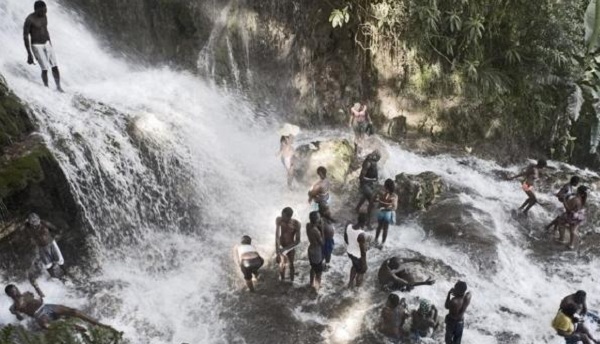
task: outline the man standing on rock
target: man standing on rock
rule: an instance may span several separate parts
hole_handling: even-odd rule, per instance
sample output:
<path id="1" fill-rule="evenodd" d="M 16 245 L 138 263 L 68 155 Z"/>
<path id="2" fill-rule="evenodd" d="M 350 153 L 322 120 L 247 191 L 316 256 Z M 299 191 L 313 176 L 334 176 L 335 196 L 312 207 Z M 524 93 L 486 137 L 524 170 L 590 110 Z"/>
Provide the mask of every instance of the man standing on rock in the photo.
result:
<path id="1" fill-rule="evenodd" d="M 467 284 L 462 281 L 458 281 L 452 289 L 448 293 L 445 304 L 445 308 L 449 310 L 449 312 L 445 319 L 446 327 L 445 340 L 445 344 L 461 344 L 464 325 L 464 315 L 468 306 L 469 306 L 471 300 L 471 296 L 470 292 L 467 292 Z"/>
<path id="2" fill-rule="evenodd" d="M 361 197 L 356 207 L 356 213 L 360 212 L 360 209 L 366 200 L 368 202 L 368 206 L 366 216 L 366 223 L 369 227 L 372 210 L 374 206 L 376 191 L 376 186 L 378 179 L 378 168 L 377 164 L 381 157 L 381 154 L 377 149 L 367 156 L 363 163 L 359 179 L 359 184 L 361 195 Z"/>
<path id="3" fill-rule="evenodd" d="M 377 197 L 378 202 L 380 207 L 378 217 L 378 226 L 376 231 L 375 242 L 377 242 L 381 231 L 383 230 L 381 246 L 384 245 L 387 237 L 389 225 L 393 222 L 396 209 L 397 209 L 398 197 L 395 191 L 395 182 L 391 179 L 387 179 L 384 183 L 384 190 Z"/>
<path id="4" fill-rule="evenodd" d="M 352 265 L 348 287 L 352 288 L 355 282 L 356 287 L 360 287 L 363 281 L 363 277 L 367 270 L 366 253 L 366 234 L 363 229 L 365 226 L 367 215 L 363 213 L 359 213 L 358 218 L 358 224 L 353 224 L 349 223 L 346 227 L 344 237 L 347 247 L 347 253 L 352 263 Z"/>
<path id="5" fill-rule="evenodd" d="M 38 266 L 42 266 L 53 278 L 61 278 L 65 275 L 62 267 L 64 260 L 61 252 L 50 231 L 56 231 L 56 228 L 48 222 L 42 221 L 36 213 L 31 213 L 28 217 L 25 226 L 27 233 L 38 248 L 38 256 L 31 269 L 28 274 L 30 282 L 42 298 L 44 296 L 35 280 L 37 274 Z"/>
<path id="6" fill-rule="evenodd" d="M 526 201 L 520 206 L 519 210 L 522 210 L 525 215 L 537 202 L 537 199 L 535 195 L 534 190 L 535 181 L 539 179 L 540 171 L 547 166 L 547 162 L 543 159 L 539 159 L 537 164 L 532 164 L 527 167 L 524 172 L 523 172 L 508 179 L 512 180 L 521 177 L 526 177 L 522 184 L 522 188 L 528 197 Z"/>
<path id="7" fill-rule="evenodd" d="M 318 210 L 320 215 L 328 221 L 333 223 L 335 221 L 331 216 L 329 205 L 330 201 L 330 182 L 327 176 L 327 171 L 325 167 L 321 166 L 317 168 L 317 175 L 319 176 L 320 180 L 313 184 L 311 188 L 308 193 L 308 203 L 312 204 L 313 201 L 317 208 L 312 210 Z"/>
<path id="8" fill-rule="evenodd" d="M 42 79 L 45 86 L 48 87 L 48 69 L 51 68 L 55 83 L 58 91 L 63 92 L 60 83 L 60 76 L 55 55 L 48 31 L 47 7 L 43 1 L 36 1 L 34 4 L 34 12 L 29 15 L 25 21 L 23 31 L 24 43 L 28 54 L 27 61 L 28 64 L 34 64 L 34 55 L 42 71 Z"/>
<path id="9" fill-rule="evenodd" d="M 282 281 L 285 279 L 285 271 L 288 264 L 289 264 L 290 274 L 290 279 L 293 283 L 295 274 L 294 264 L 295 254 L 295 248 L 299 245 L 301 236 L 301 226 L 300 222 L 292 218 L 293 214 L 293 208 L 287 207 L 282 210 L 282 215 L 276 218 L 276 245 L 275 249 L 277 254 L 277 262 L 279 265 L 279 269 L 280 277 Z"/>
<path id="10" fill-rule="evenodd" d="M 355 138 L 354 142 L 355 148 L 355 154 L 358 155 L 358 150 L 364 139 L 367 129 L 367 127 L 371 121 L 371 120 L 367 112 L 367 106 L 362 104 L 362 108 L 360 103 L 355 103 L 351 109 L 349 125 L 354 131 Z"/>

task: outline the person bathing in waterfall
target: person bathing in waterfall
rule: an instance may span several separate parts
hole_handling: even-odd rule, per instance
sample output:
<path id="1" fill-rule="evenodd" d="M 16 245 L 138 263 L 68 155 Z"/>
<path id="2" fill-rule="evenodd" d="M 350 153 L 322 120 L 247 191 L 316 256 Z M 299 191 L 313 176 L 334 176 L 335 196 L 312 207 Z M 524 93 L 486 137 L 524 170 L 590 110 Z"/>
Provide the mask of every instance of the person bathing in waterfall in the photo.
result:
<path id="1" fill-rule="evenodd" d="M 438 314 L 437 308 L 427 299 L 421 299 L 419 305 L 418 309 L 411 312 L 412 319 L 410 333 L 411 331 L 411 338 L 415 343 L 419 343 L 422 338 L 431 337 L 432 335 L 437 329 L 439 325 Z"/>
<path id="2" fill-rule="evenodd" d="M 291 207 L 287 207 L 282 210 L 281 216 L 276 218 L 276 244 L 275 248 L 277 256 L 277 262 L 279 265 L 280 280 L 284 281 L 286 268 L 289 264 L 290 279 L 293 283 L 295 274 L 294 264 L 295 254 L 295 248 L 299 245 L 301 237 L 301 223 L 295 219 L 293 219 L 293 211 Z"/>
<path id="3" fill-rule="evenodd" d="M 366 225 L 370 228 L 371 215 L 374 205 L 376 193 L 376 188 L 378 180 L 378 168 L 377 164 L 381 157 L 381 154 L 377 149 L 367 156 L 363 162 L 359 178 L 359 186 L 361 195 L 358 203 L 356 207 L 356 212 L 359 213 L 361 208 L 366 200 L 368 204 L 366 216 Z"/>
<path id="4" fill-rule="evenodd" d="M 563 185 L 556 195 L 555 195 L 561 204 L 566 208 L 566 203 L 569 199 L 577 194 L 576 188 L 579 185 L 580 179 L 578 176 L 573 176 L 567 184 Z M 546 226 L 546 230 L 549 231 L 553 228 L 552 233 L 555 233 L 560 222 L 561 216 L 559 215 L 548 225 Z"/>
<path id="5" fill-rule="evenodd" d="M 308 192 L 308 204 L 314 204 L 313 210 L 318 210 L 321 217 L 332 223 L 337 222 L 332 218 L 329 205 L 330 203 L 330 182 L 327 176 L 327 169 L 320 165 L 317 169 L 317 174 L 320 179 L 312 185 L 311 189 Z"/>
<path id="6" fill-rule="evenodd" d="M 344 239 L 347 246 L 347 252 L 352 264 L 348 286 L 349 288 L 362 286 L 363 277 L 367 270 L 366 253 L 367 247 L 367 235 L 364 231 L 367 219 L 367 215 L 364 213 L 359 213 L 358 218 L 358 224 L 347 224 L 344 234 Z"/>
<path id="7" fill-rule="evenodd" d="M 280 149 L 277 154 L 281 159 L 282 163 L 286 169 L 287 177 L 287 185 L 291 190 L 294 177 L 294 158 L 295 150 L 293 144 L 294 139 L 293 135 L 288 135 L 286 136 L 281 136 L 280 141 Z"/>
<path id="8" fill-rule="evenodd" d="M 240 244 L 236 246 L 236 250 L 235 255 L 237 263 L 241 270 L 246 284 L 251 292 L 255 291 L 254 285 L 252 280 L 253 276 L 258 279 L 258 271 L 264 263 L 263 259 L 252 244 L 252 239 L 248 235 L 244 235 L 241 240 Z"/>
<path id="9" fill-rule="evenodd" d="M 319 291 L 321 283 L 321 278 L 324 267 L 324 261 L 323 250 L 324 240 L 322 235 L 322 231 L 323 222 L 318 211 L 312 211 L 309 215 L 309 223 L 306 224 L 306 233 L 309 241 L 308 256 L 311 269 L 310 270 L 310 286 L 317 292 Z"/>
<path id="10" fill-rule="evenodd" d="M 458 281 L 452 289 L 448 293 L 444 308 L 450 310 L 445 319 L 446 328 L 445 335 L 445 344 L 459 344 L 461 343 L 464 326 L 464 315 L 471 301 L 471 293 L 467 291 L 467 284 L 462 281 Z"/>
<path id="11" fill-rule="evenodd" d="M 42 296 L 38 299 L 30 292 L 21 293 L 19 289 L 14 284 L 10 284 L 5 287 L 5 293 L 13 300 L 13 304 L 9 310 L 20 321 L 24 319 L 23 315 L 26 315 L 36 320 L 39 326 L 45 329 L 49 329 L 49 324 L 62 318 L 78 318 L 93 325 L 102 327 L 112 331 L 117 332 L 114 328 L 101 323 L 80 311 L 66 306 L 53 304 L 45 304 Z"/>
<path id="12" fill-rule="evenodd" d="M 577 192 L 575 196 L 570 198 L 565 204 L 565 211 L 558 222 L 559 230 L 559 235 L 558 242 L 564 243 L 565 227 L 569 227 L 570 236 L 570 240 L 567 247 L 574 250 L 576 241 L 578 241 L 579 237 L 578 231 L 579 227 L 585 220 L 585 207 L 588 195 L 588 188 L 582 185 L 577 188 Z"/>
<path id="13" fill-rule="evenodd" d="M 400 299 L 398 295 L 392 292 L 388 297 L 387 301 L 381 313 L 379 327 L 380 332 L 395 342 L 401 339 L 404 325 L 409 316 L 405 299 Z"/>
<path id="14" fill-rule="evenodd" d="M 523 177 L 525 178 L 522 184 L 522 188 L 528 197 L 525 201 L 520 207 L 519 210 L 522 210 L 524 214 L 527 214 L 530 209 L 537 203 L 537 199 L 534 191 L 534 187 L 535 183 L 539 178 L 540 172 L 543 168 L 547 167 L 547 163 L 545 159 L 540 159 L 536 164 L 532 164 L 527 167 L 523 172 L 508 179 L 513 180 L 517 178 Z"/>
<path id="15" fill-rule="evenodd" d="M 355 152 L 358 156 L 359 148 L 363 142 L 368 126 L 371 122 L 370 116 L 367 112 L 367 106 L 361 104 L 357 102 L 353 106 L 350 111 L 349 127 L 353 128 L 354 134 L 354 138 Z"/>
<path id="16" fill-rule="evenodd" d="M 576 304 L 568 303 L 560 309 L 552 322 L 552 326 L 556 331 L 558 336 L 562 336 L 567 344 L 575 344 L 581 342 L 585 344 L 598 344 L 600 341 L 594 339 L 587 327 L 583 324 L 582 320 L 577 315 L 578 308 Z"/>
<path id="17" fill-rule="evenodd" d="M 410 267 L 410 263 L 425 263 L 422 259 L 416 258 L 407 258 L 393 257 L 383 262 L 378 272 L 378 279 L 382 289 L 388 291 L 410 291 L 419 286 L 431 285 L 435 284 L 435 280 L 430 276 L 419 281 L 415 279 L 419 277 L 417 271 Z"/>
<path id="18" fill-rule="evenodd" d="M 378 217 L 378 226 L 376 231 L 375 242 L 377 242 L 381 231 L 383 231 L 382 236 L 381 246 L 384 245 L 387 237 L 389 225 L 394 222 L 395 212 L 397 208 L 398 198 L 397 194 L 395 192 L 395 182 L 391 179 L 387 179 L 384 183 L 383 191 L 376 197 L 380 207 Z"/>
<path id="19" fill-rule="evenodd" d="M 328 270 L 331 257 L 335 245 L 334 236 L 335 232 L 332 224 L 327 221 L 323 221 L 322 230 L 322 235 L 324 240 L 323 249 L 323 254 L 325 261 L 324 271 Z"/>
<path id="20" fill-rule="evenodd" d="M 48 69 L 51 68 L 52 74 L 58 91 L 63 92 L 60 81 L 60 75 L 54 51 L 48 30 L 47 7 L 44 1 L 36 1 L 34 4 L 34 12 L 28 15 L 25 21 L 23 31 L 24 44 L 28 55 L 27 60 L 28 65 L 34 64 L 34 56 L 40 66 L 42 73 L 42 79 L 45 86 L 48 87 Z"/>

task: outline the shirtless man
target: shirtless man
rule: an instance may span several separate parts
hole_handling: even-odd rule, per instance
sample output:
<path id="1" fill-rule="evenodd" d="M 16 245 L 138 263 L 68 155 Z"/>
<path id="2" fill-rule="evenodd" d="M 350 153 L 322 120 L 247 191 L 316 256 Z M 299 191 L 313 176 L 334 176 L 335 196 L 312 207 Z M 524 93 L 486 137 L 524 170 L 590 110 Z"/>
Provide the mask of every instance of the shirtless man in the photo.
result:
<path id="1" fill-rule="evenodd" d="M 259 255 L 256 249 L 252 244 L 252 238 L 245 234 L 242 238 L 240 245 L 236 245 L 236 253 L 235 255 L 237 263 L 241 270 L 246 284 L 251 292 L 255 291 L 254 285 L 252 280 L 253 276 L 258 278 L 258 271 L 264 262 L 263 258 Z"/>
<path id="2" fill-rule="evenodd" d="M 467 284 L 462 281 L 458 281 L 452 289 L 448 293 L 445 304 L 445 308 L 449 310 L 449 312 L 445 319 L 446 326 L 445 341 L 446 344 L 461 344 L 464 325 L 464 315 L 471 301 L 471 293 L 467 291 Z"/>
<path id="3" fill-rule="evenodd" d="M 381 313 L 381 320 L 379 328 L 380 332 L 393 340 L 400 340 L 402 333 L 402 328 L 408 317 L 407 307 L 405 299 L 400 299 L 397 294 L 392 293 L 388 297 L 386 304 Z"/>
<path id="4" fill-rule="evenodd" d="M 300 222 L 292 218 L 293 214 L 292 208 L 287 207 L 282 210 L 282 215 L 276 218 L 276 245 L 277 261 L 279 264 L 279 269 L 280 277 L 283 282 L 285 274 L 286 266 L 289 265 L 290 275 L 290 279 L 293 283 L 295 274 L 294 264 L 295 252 L 295 247 L 300 243 L 301 233 L 301 226 Z"/>
<path id="5" fill-rule="evenodd" d="M 376 192 L 376 186 L 378 179 L 378 169 L 377 164 L 381 157 L 380 151 L 376 150 L 367 156 L 363 163 L 359 178 L 359 182 L 361 197 L 356 207 L 356 212 L 360 212 L 360 209 L 366 200 L 368 203 L 366 223 L 369 226 L 371 214 L 374 206 Z"/>
<path id="6" fill-rule="evenodd" d="M 288 188 L 292 188 L 293 181 L 294 177 L 294 158 L 295 150 L 293 146 L 293 139 L 294 141 L 292 134 L 287 136 L 281 136 L 280 141 L 280 149 L 278 155 L 281 159 L 282 163 L 286 169 L 287 177 L 287 182 Z"/>
<path id="7" fill-rule="evenodd" d="M 42 70 L 42 79 L 45 86 L 48 87 L 48 68 L 51 67 L 55 83 L 58 91 L 63 92 L 60 83 L 60 76 L 56 58 L 53 49 L 48 30 L 47 7 L 43 1 L 36 1 L 34 4 L 34 12 L 27 16 L 24 24 L 23 33 L 24 43 L 28 54 L 27 61 L 28 64 L 34 64 L 34 55 Z"/>
<path id="8" fill-rule="evenodd" d="M 78 318 L 93 325 L 102 327 L 110 330 L 116 332 L 116 330 L 109 326 L 101 323 L 78 310 L 61 305 L 48 304 L 44 304 L 43 298 L 38 299 L 30 292 L 21 293 L 15 285 L 10 284 L 5 287 L 5 292 L 13 301 L 13 305 L 9 308 L 10 312 L 16 316 L 19 321 L 24 319 L 23 314 L 35 319 L 38 324 L 44 329 L 48 329 L 49 323 L 58 320 L 63 317 L 68 318 Z"/>
<path id="9" fill-rule="evenodd" d="M 545 159 L 540 159 L 536 164 L 532 164 L 527 167 L 524 172 L 523 172 L 508 179 L 511 180 L 522 177 L 526 177 L 522 184 L 522 188 L 528 197 L 523 204 L 518 208 L 525 214 L 537 203 L 537 199 L 534 192 L 533 193 L 535 182 L 539 178 L 540 174 L 540 170 L 547 167 L 547 163 Z"/>
<path id="10" fill-rule="evenodd" d="M 438 318 L 438 311 L 436 307 L 430 303 L 430 301 L 426 299 L 421 299 L 418 310 L 412 311 L 412 317 L 411 334 L 415 342 L 419 342 L 421 338 L 429 337 L 436 330 L 439 325 Z"/>
<path id="11" fill-rule="evenodd" d="M 324 242 L 322 234 L 322 228 L 323 222 L 320 217 L 318 211 L 314 211 L 309 214 L 310 222 L 306 224 L 306 233 L 309 241 L 308 254 L 309 262 L 311 267 L 310 274 L 310 285 L 317 293 L 320 288 L 321 282 L 321 278 L 324 267 L 323 246 Z"/>
<path id="12" fill-rule="evenodd" d="M 350 113 L 350 117 L 349 126 L 354 129 L 355 141 L 354 140 L 355 147 L 355 151 L 358 156 L 358 148 L 362 143 L 367 130 L 368 123 L 371 123 L 371 119 L 366 111 L 368 106 L 362 104 L 362 108 L 360 103 L 355 103 L 351 109 Z"/>
<path id="13" fill-rule="evenodd" d="M 47 221 L 42 221 L 37 214 L 31 213 L 28 217 L 25 226 L 27 233 L 38 249 L 38 256 L 28 273 L 30 282 L 40 297 L 44 297 L 36 281 L 36 277 L 42 272 L 40 266 L 47 271 L 52 277 L 61 279 L 64 275 L 62 267 L 64 260 L 62 254 L 56 242 L 51 233 L 56 231 L 56 227 Z"/>
<path id="14" fill-rule="evenodd" d="M 389 226 L 393 221 L 398 202 L 398 197 L 395 191 L 395 182 L 391 179 L 387 179 L 384 183 L 384 190 L 375 198 L 379 203 L 378 226 L 376 231 L 375 242 L 377 242 L 381 231 L 383 231 L 381 245 L 383 246 L 386 240 Z"/>
<path id="15" fill-rule="evenodd" d="M 367 215 L 363 213 L 359 213 L 358 218 L 358 224 L 353 224 L 349 223 L 346 227 L 344 235 L 344 239 L 347 246 L 347 253 L 352 263 L 352 265 L 348 287 L 351 288 L 354 286 L 354 281 L 356 287 L 360 287 L 363 281 L 363 277 L 367 270 L 366 253 L 366 243 L 367 239 L 363 229 L 365 227 Z"/>
<path id="16" fill-rule="evenodd" d="M 327 171 L 325 167 L 321 166 L 317 168 L 317 173 L 320 179 L 320 180 L 313 184 L 311 188 L 308 193 L 308 202 L 310 205 L 313 201 L 315 203 L 320 214 L 323 218 L 330 222 L 334 223 L 335 221 L 331 216 L 329 205 L 330 201 L 330 182 L 327 176 Z"/>
<path id="17" fill-rule="evenodd" d="M 402 264 L 414 262 L 423 262 L 422 260 L 417 258 L 403 259 L 397 257 L 393 257 L 383 262 L 378 273 L 378 278 L 381 288 L 388 291 L 398 290 L 403 291 L 411 291 L 415 286 L 432 285 L 436 282 L 430 277 L 423 281 L 415 281 L 415 277 L 413 273 Z"/>

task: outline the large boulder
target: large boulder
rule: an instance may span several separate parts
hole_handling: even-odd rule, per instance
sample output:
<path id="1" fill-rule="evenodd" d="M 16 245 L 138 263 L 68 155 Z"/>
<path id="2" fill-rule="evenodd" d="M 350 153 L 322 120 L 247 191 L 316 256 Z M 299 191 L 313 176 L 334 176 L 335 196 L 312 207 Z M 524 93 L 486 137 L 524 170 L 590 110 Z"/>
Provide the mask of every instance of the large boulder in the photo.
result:
<path id="1" fill-rule="evenodd" d="M 466 252 L 474 263 L 483 271 L 494 271 L 496 267 L 496 263 L 498 255 L 497 248 L 499 240 L 493 233 L 494 224 L 491 215 L 468 204 L 463 203 L 458 196 L 453 196 L 440 201 L 427 210 L 420 218 L 420 220 L 428 236 L 435 238 L 450 246 L 455 246 L 459 251 Z"/>
<path id="2" fill-rule="evenodd" d="M 427 171 L 416 175 L 402 173 L 396 176 L 395 180 L 396 184 L 396 188 L 399 198 L 399 207 L 409 211 L 420 210 L 424 210 L 430 207 L 444 190 L 444 184 L 441 177 L 432 172 Z"/>
<path id="3" fill-rule="evenodd" d="M 323 166 L 327 169 L 329 179 L 335 184 L 340 184 L 344 182 L 345 177 L 354 158 L 354 151 L 352 143 L 345 139 L 337 139 L 326 141 L 317 141 L 297 147 L 295 155 L 295 170 L 297 180 L 307 184 L 319 179 L 315 171 L 319 166 Z"/>

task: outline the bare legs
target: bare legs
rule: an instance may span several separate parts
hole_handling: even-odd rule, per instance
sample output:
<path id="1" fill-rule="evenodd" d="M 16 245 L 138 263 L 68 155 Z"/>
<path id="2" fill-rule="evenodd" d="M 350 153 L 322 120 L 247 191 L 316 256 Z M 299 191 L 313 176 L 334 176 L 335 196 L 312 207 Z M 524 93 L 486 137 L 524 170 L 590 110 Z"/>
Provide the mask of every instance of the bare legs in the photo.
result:
<path id="1" fill-rule="evenodd" d="M 287 255 L 279 254 L 279 268 L 280 278 L 282 281 L 285 280 L 285 274 L 286 268 L 289 264 L 290 275 L 290 279 L 293 283 L 295 272 L 294 263 L 295 251 L 293 250 L 287 253 Z"/>
<path id="2" fill-rule="evenodd" d="M 526 214 L 537 202 L 537 199 L 535 195 L 532 191 L 526 191 L 525 193 L 527 194 L 528 198 L 521 206 L 519 209 L 524 211 L 522 212 Z"/>
<path id="3" fill-rule="evenodd" d="M 356 281 L 355 284 L 356 287 L 360 287 L 362 285 L 364 273 L 357 273 L 356 268 L 353 266 L 351 269 L 350 278 L 348 286 L 350 288 L 354 287 L 354 281 Z"/>
<path id="4" fill-rule="evenodd" d="M 385 244 L 385 243 L 387 236 L 389 225 L 389 223 L 383 220 L 379 220 L 378 222 L 378 226 L 376 231 L 375 242 L 377 242 L 381 231 L 383 231 L 382 236 L 382 240 L 381 245 Z"/>
<path id="5" fill-rule="evenodd" d="M 60 73 L 58 67 L 52 67 L 51 71 L 58 91 L 63 92 L 60 82 Z M 48 80 L 48 71 L 46 70 L 47 71 L 42 71 L 42 75 L 41 75 L 43 82 L 46 87 L 49 87 Z"/>

